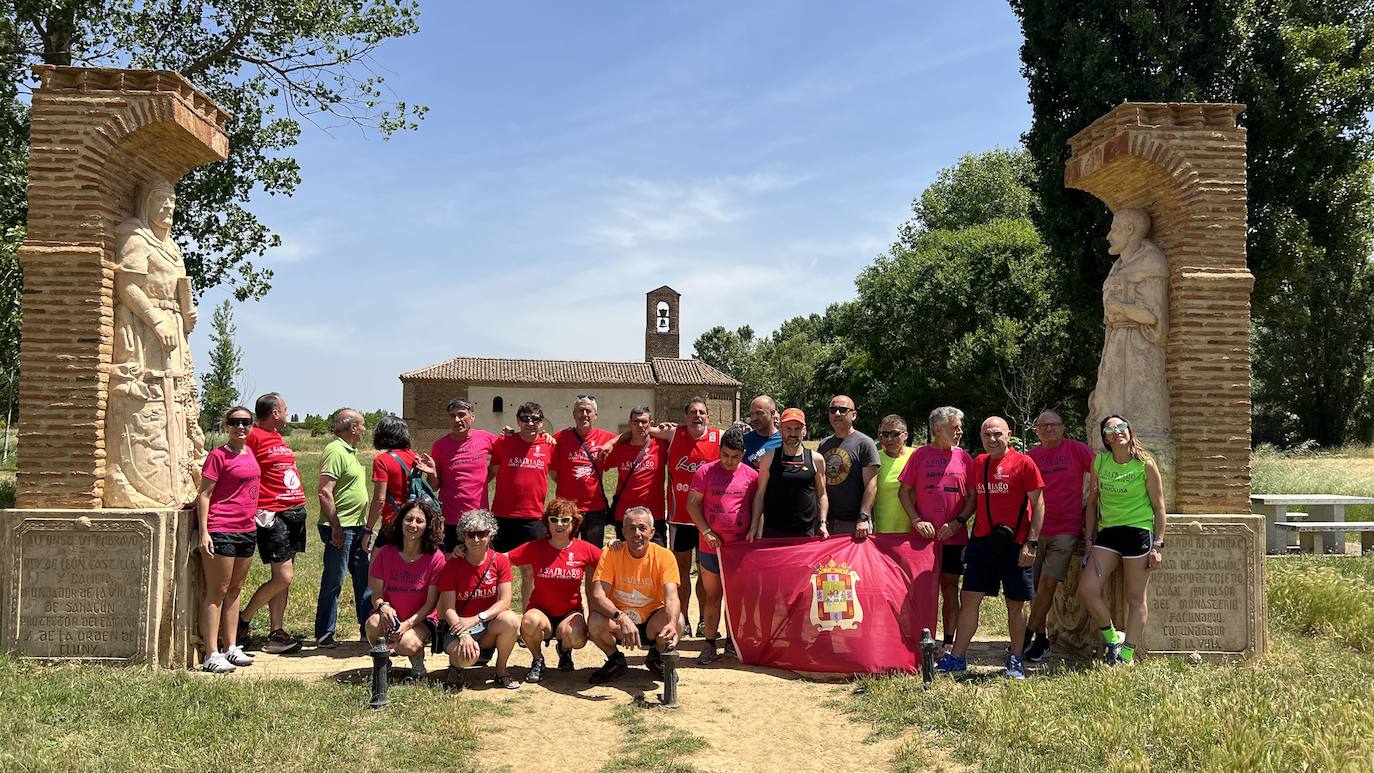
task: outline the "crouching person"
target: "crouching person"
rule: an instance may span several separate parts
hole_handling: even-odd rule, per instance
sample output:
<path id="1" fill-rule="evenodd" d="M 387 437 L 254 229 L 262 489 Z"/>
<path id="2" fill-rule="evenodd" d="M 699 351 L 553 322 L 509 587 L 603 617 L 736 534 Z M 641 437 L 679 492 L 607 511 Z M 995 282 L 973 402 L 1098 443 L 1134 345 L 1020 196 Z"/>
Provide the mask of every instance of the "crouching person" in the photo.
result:
<path id="1" fill-rule="evenodd" d="M 442 517 L 429 503 L 412 500 L 401 506 L 399 515 L 384 527 L 385 545 L 377 550 L 369 570 L 374 612 L 364 623 L 369 643 L 375 645 L 384 637 L 393 653 L 410 658 L 413 676 L 419 678 L 425 674 L 425 650 L 434 636 L 434 623 L 431 617 L 439 597 L 439 583 L 446 563 L 442 547 L 444 525 Z"/>
<path id="2" fill-rule="evenodd" d="M 495 649 L 496 659 L 494 683 L 510 690 L 521 686 L 508 672 L 508 661 L 519 634 L 520 619 L 510 610 L 513 578 L 509 558 L 490 547 L 498 527 L 495 517 L 487 510 L 471 510 L 459 519 L 458 530 L 462 543 L 449 558 L 441 576 L 439 604 L 441 620 L 449 625 L 443 644 L 450 661 L 449 682 L 460 687 L 464 684 L 459 671 L 481 660 L 483 650 Z"/>
<path id="3" fill-rule="evenodd" d="M 633 507 L 625 512 L 623 524 L 624 544 L 604 551 L 593 579 L 590 602 L 591 612 L 588 622 L 591 638 L 607 656 L 607 662 L 589 677 L 592 684 L 604 684 L 622 675 L 627 669 L 626 657 L 618 648 L 622 645 L 632 649 L 642 646 L 649 650 L 644 664 L 658 679 L 663 676 L 661 653 L 677 646 L 682 618 L 677 591 L 681 578 L 675 558 L 667 549 L 652 542 L 654 527 L 652 512 L 646 507 Z"/>

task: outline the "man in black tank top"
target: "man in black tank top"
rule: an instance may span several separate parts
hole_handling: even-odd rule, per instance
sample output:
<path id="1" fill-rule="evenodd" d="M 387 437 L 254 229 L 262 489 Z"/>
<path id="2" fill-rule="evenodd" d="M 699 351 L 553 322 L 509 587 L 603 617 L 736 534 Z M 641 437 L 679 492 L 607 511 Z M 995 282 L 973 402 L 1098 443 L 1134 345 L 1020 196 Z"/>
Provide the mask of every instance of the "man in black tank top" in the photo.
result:
<path id="1" fill-rule="evenodd" d="M 768 451 L 760 462 L 758 490 L 753 504 L 753 522 L 748 539 L 764 538 L 814 536 L 828 537 L 826 522 L 828 503 L 825 486 L 826 476 L 824 458 L 801 445 L 806 431 L 805 414 L 798 408 L 789 408 L 782 413 L 780 426 L 783 442 L 781 447 Z"/>

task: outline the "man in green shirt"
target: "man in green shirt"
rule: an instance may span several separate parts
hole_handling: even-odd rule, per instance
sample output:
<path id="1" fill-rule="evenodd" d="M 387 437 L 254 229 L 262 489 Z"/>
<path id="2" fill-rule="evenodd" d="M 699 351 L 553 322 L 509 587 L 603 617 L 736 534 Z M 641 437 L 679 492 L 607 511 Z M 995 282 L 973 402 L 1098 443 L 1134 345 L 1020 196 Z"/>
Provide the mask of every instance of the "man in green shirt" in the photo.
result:
<path id="1" fill-rule="evenodd" d="M 896 414 L 890 414 L 882 419 L 879 434 L 879 466 L 877 492 L 874 504 L 874 532 L 879 533 L 905 533 L 913 530 L 913 523 L 900 502 L 899 495 L 901 484 L 899 478 L 914 450 L 907 445 L 908 428 L 904 418 Z"/>
<path id="2" fill-rule="evenodd" d="M 339 598 L 346 567 L 352 579 L 360 636 L 365 639 L 364 623 L 371 613 L 371 594 L 368 582 L 369 558 L 362 538 L 368 505 L 367 474 L 357 457 L 356 448 L 365 433 L 364 418 L 358 411 L 345 408 L 335 413 L 334 438 L 326 447 L 323 453 L 319 483 L 320 520 L 318 526 L 325 549 L 315 623 L 316 645 L 322 648 L 334 648 Z"/>

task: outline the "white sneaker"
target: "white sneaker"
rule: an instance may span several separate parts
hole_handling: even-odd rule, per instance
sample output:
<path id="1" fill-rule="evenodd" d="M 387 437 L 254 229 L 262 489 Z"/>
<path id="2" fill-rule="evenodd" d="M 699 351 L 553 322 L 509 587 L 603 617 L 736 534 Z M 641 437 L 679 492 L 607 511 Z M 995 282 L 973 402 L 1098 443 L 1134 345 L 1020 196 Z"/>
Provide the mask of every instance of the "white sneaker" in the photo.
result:
<path id="1" fill-rule="evenodd" d="M 411 665 L 411 674 L 414 679 L 423 679 L 427 674 L 427 670 L 425 662 L 425 656 L 421 654 L 409 656 L 409 660 Z"/>
<path id="2" fill-rule="evenodd" d="M 228 660 L 224 654 L 217 651 L 210 654 L 205 660 L 201 670 L 212 673 L 230 673 L 236 671 L 236 666 Z"/>
<path id="3" fill-rule="evenodd" d="M 226 652 L 225 657 L 229 662 L 235 666 L 251 666 L 254 662 L 254 657 L 246 653 L 240 645 L 232 645 Z"/>

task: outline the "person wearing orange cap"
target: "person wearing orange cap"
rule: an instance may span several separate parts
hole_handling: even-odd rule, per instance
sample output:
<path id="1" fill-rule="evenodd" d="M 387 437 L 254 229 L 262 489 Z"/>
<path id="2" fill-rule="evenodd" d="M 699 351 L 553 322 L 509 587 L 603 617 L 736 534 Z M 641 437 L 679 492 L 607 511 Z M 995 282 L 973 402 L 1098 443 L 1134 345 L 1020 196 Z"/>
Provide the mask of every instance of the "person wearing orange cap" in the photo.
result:
<path id="1" fill-rule="evenodd" d="M 782 412 L 780 419 L 782 442 L 781 448 L 768 451 L 760 461 L 758 486 L 753 505 L 753 520 L 748 539 L 783 537 L 815 536 L 828 537 L 826 518 L 828 507 L 825 460 L 802 445 L 806 432 L 806 417 L 799 408 L 788 408 Z"/>

